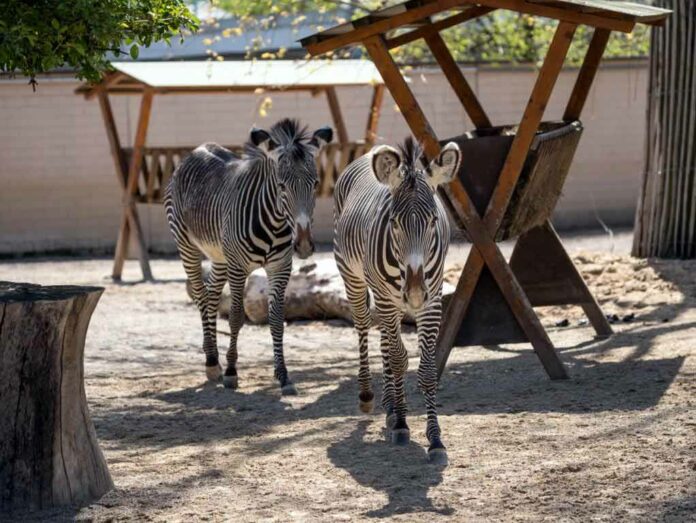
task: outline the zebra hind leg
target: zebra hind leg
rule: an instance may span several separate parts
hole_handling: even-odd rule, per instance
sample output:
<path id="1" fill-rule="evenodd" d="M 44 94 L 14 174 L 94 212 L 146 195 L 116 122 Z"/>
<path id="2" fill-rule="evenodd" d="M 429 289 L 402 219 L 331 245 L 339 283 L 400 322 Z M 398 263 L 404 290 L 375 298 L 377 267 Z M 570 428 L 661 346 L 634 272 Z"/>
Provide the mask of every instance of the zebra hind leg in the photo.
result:
<path id="1" fill-rule="evenodd" d="M 362 412 L 370 414 L 373 410 L 374 402 L 374 394 L 372 388 L 368 349 L 368 332 L 371 325 L 371 319 L 369 301 L 369 294 L 366 285 L 346 275 L 344 278 L 347 297 L 351 305 L 351 310 L 354 323 L 359 339 L 359 362 L 360 364 L 358 376 L 359 392 L 359 408 Z"/>
<path id="2" fill-rule="evenodd" d="M 220 364 L 215 331 L 209 328 L 208 299 L 208 292 L 202 276 L 201 262 L 202 258 L 200 251 L 187 241 L 178 241 L 178 247 L 184 268 L 191 286 L 192 296 L 200 312 L 203 331 L 203 349 L 206 359 L 205 367 L 208 380 L 215 382 L 220 380 L 222 372 Z"/>
<path id="3" fill-rule="evenodd" d="M 214 345 L 217 353 L 217 325 L 218 307 L 222 290 L 224 286 L 226 277 L 226 268 L 224 263 L 213 262 L 209 277 L 206 283 L 207 296 L 206 303 L 206 316 L 204 322 L 204 338 L 210 340 L 210 343 Z M 217 367 L 219 372 L 221 372 L 221 368 L 218 362 Z M 227 385 L 223 376 L 223 382 Z"/>

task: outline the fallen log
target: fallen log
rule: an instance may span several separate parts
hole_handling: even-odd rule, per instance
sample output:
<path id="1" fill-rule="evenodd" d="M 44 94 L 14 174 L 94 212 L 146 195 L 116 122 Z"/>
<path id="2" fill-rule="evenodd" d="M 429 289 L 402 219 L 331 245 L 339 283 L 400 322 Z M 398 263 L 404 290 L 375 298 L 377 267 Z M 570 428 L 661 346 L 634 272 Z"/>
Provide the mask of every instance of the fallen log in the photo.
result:
<path id="1" fill-rule="evenodd" d="M 86 333 L 92 313 L 103 291 L 97 287 L 57 286 L 46 287 L 37 285 L 0 282 L 0 513 L 7 513 L 17 510 L 32 510 L 64 505 L 82 505 L 98 499 L 114 487 L 88 411 L 83 380 L 83 353 Z"/>
<path id="2" fill-rule="evenodd" d="M 350 305 L 346 297 L 344 284 L 333 259 L 322 259 L 293 268 L 286 291 L 285 316 L 287 321 L 342 319 L 352 323 Z M 245 288 L 244 307 L 246 317 L 252 323 L 263 324 L 268 322 L 267 279 L 264 271 L 260 269 L 250 275 Z M 218 309 L 221 318 L 228 318 L 230 307 L 229 290 L 225 287 Z M 444 307 L 454 290 L 454 286 L 444 281 L 443 286 Z M 413 318 L 406 317 L 405 322 L 413 323 Z M 187 292 L 191 298 L 190 286 L 187 281 Z M 204 278 L 209 273 L 209 269 L 204 268 Z M 377 319 L 373 309 L 373 322 Z"/>

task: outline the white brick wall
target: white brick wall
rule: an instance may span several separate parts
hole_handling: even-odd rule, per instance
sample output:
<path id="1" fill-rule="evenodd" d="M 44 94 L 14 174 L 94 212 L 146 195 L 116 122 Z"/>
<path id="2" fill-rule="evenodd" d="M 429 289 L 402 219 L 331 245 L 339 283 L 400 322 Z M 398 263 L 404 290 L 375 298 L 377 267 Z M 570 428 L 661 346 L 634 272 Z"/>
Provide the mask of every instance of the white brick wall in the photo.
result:
<path id="1" fill-rule="evenodd" d="M 0 253 L 113 249 L 120 217 L 120 194 L 97 101 L 87 101 L 72 93 L 78 83 L 70 78 L 42 78 L 36 94 L 23 80 L 0 80 Z M 560 227 L 596 225 L 595 214 L 609 223 L 626 225 L 632 222 L 643 163 L 647 70 L 645 63 L 628 66 L 607 65 L 600 70 L 583 117 L 586 129 L 555 218 Z M 148 142 L 152 145 L 185 145 L 211 141 L 230 143 L 242 141 L 251 125 L 267 126 L 282 116 L 296 116 L 314 128 L 331 122 L 325 98 L 302 93 L 271 94 L 273 104 L 266 119 L 258 116 L 257 107 L 264 95 L 155 96 Z M 465 73 L 494 123 L 512 123 L 518 121 L 536 75 L 531 69 L 466 69 Z M 472 126 L 444 78 L 435 68 L 413 72 L 411 85 L 439 137 L 453 136 Z M 363 136 L 371 88 L 340 88 L 339 97 L 351 138 Z M 140 206 L 143 228 L 153 249 L 172 249 L 161 206 Z M 379 130 L 380 141 L 390 143 L 402 140 L 409 131 L 387 92 L 384 101 Z M 118 96 L 111 101 L 124 145 L 132 141 L 139 104 L 137 97 Z M 546 113 L 546 119 L 559 118 L 577 72 L 570 70 L 563 73 Z M 331 217 L 330 201 L 318 203 L 317 215 Z M 330 238 L 329 227 L 315 231 L 319 240 Z M 330 219 L 317 219 L 317 223 L 330 223 Z"/>

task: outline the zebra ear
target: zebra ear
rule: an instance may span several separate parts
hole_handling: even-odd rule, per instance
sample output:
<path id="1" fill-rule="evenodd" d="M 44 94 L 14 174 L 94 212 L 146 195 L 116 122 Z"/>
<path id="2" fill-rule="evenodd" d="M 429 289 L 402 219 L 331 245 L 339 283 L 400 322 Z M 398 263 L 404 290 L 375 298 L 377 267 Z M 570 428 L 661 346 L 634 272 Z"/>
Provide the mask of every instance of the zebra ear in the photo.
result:
<path id="1" fill-rule="evenodd" d="M 461 153 L 458 145 L 454 142 L 449 142 L 441 151 L 438 157 L 433 160 L 430 164 L 430 175 L 428 179 L 428 183 L 433 189 L 442 184 L 451 182 L 456 175 L 459 169 L 461 158 Z"/>
<path id="2" fill-rule="evenodd" d="M 319 148 L 323 145 L 328 143 L 332 141 L 333 136 L 333 132 L 332 127 L 326 126 L 316 130 L 313 134 L 311 140 L 310 138 L 309 144 L 315 147 Z"/>
<path id="3" fill-rule="evenodd" d="M 269 152 L 276 148 L 278 144 L 274 141 L 268 132 L 262 129 L 253 128 L 250 132 L 250 137 L 251 143 L 256 146 L 268 152 Z"/>
<path id="4" fill-rule="evenodd" d="M 397 150 L 387 145 L 381 145 L 373 148 L 371 161 L 373 171 L 378 181 L 388 186 L 393 190 L 398 186 L 402 178 L 400 172 L 401 158 Z"/>

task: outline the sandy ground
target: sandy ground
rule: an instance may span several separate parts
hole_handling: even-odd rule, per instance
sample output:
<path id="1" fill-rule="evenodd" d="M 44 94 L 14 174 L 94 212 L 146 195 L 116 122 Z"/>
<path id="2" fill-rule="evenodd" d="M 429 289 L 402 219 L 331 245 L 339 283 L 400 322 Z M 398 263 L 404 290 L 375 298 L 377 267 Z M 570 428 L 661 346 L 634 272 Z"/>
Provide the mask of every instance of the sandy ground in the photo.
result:
<path id="1" fill-rule="evenodd" d="M 41 283 L 99 284 L 107 287 L 91 323 L 86 346 L 86 386 L 92 417 L 117 488 L 98 502 L 80 509 L 46 512 L 33 516 L 36 520 L 239 521 L 342 521 L 387 518 L 403 521 L 696 521 L 696 328 L 696 262 L 644 262 L 626 256 L 628 240 L 622 236 L 611 241 L 575 239 L 568 245 L 606 310 L 621 317 L 634 313 L 634 321 L 617 323 L 615 337 L 597 341 L 576 308 L 544 310 L 542 317 L 572 376 L 565 382 L 550 382 L 528 345 L 455 348 L 439 392 L 441 422 L 451 464 L 445 469 L 426 464 L 423 402 L 415 384 L 415 334 L 404 335 L 411 354 L 408 386 L 412 443 L 397 449 L 384 442 L 382 414 L 360 415 L 357 411 L 357 359 L 353 329 L 340 322 L 293 323 L 286 328 L 286 360 L 301 395 L 282 399 L 272 378 L 270 335 L 266 326 L 244 326 L 240 343 L 240 390 L 205 385 L 198 316 L 184 293 L 184 274 L 177 260 L 156 259 L 152 264 L 157 283 L 137 283 L 137 263 L 127 263 L 126 284 L 116 285 L 109 281 L 109 259 L 61 259 L 15 260 L 0 262 L 0 279 Z M 377 331 L 371 337 L 375 384 L 380 387 Z M 566 317 L 570 327 L 553 327 Z M 461 248 L 452 255 L 461 262 Z M 228 339 L 220 335 L 221 349 Z"/>

